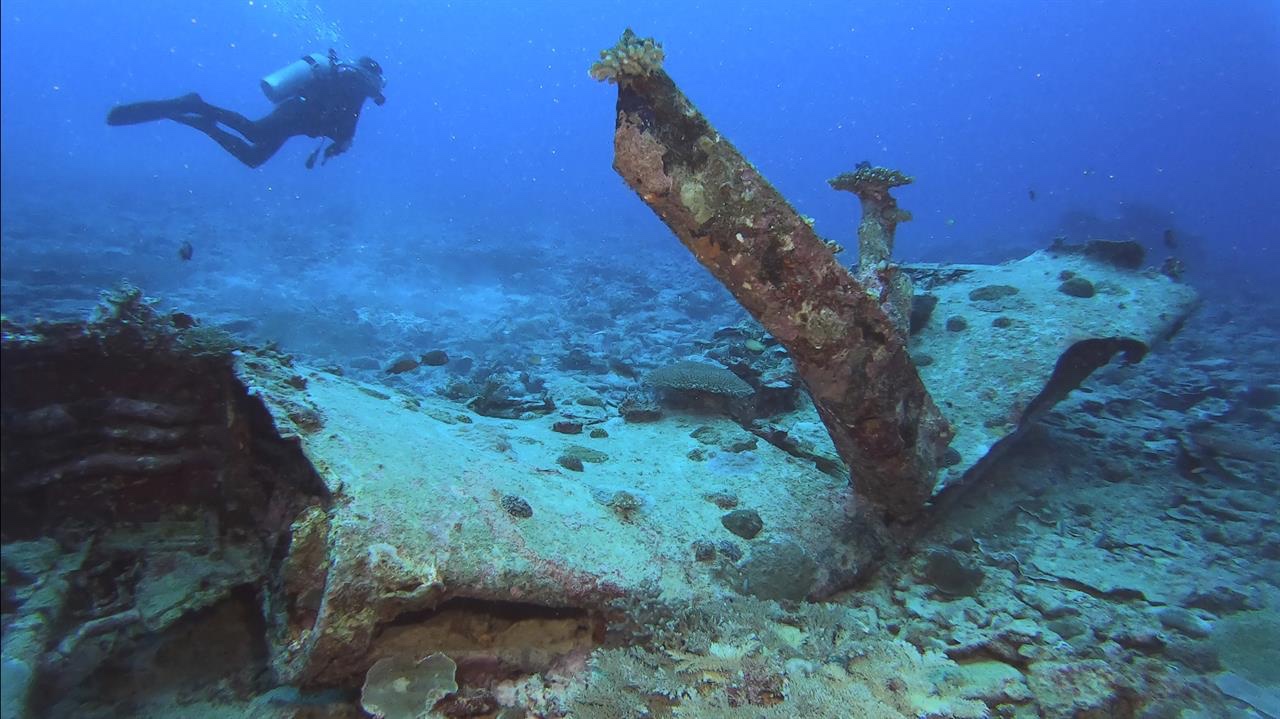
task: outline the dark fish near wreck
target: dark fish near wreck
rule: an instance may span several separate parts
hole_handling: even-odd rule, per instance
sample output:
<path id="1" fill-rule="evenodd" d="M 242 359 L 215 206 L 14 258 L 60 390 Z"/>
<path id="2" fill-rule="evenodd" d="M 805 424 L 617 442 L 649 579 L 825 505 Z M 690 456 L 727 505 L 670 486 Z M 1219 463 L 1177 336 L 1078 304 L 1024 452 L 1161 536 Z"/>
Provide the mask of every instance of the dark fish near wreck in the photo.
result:
<path id="1" fill-rule="evenodd" d="M 194 251 L 193 245 L 188 241 L 183 241 L 178 251 L 179 258 L 183 261 L 189 261 L 192 259 Z"/>
<path id="2" fill-rule="evenodd" d="M 420 356 L 420 364 L 428 366 L 441 366 L 447 364 L 449 360 L 448 354 L 443 350 L 432 350 Z"/>
<path id="3" fill-rule="evenodd" d="M 1033 189 L 1029 189 L 1028 192 L 1029 200 L 1035 201 L 1037 197 L 1037 192 Z"/>
<path id="4" fill-rule="evenodd" d="M 419 362 L 411 357 L 406 356 L 398 359 L 388 366 L 386 370 L 387 374 L 399 374 L 419 368 Z"/>
<path id="5" fill-rule="evenodd" d="M 1175 231 L 1171 229 L 1166 229 L 1163 234 L 1163 241 L 1165 246 L 1170 249 L 1175 249 L 1178 247 L 1178 243 Z"/>

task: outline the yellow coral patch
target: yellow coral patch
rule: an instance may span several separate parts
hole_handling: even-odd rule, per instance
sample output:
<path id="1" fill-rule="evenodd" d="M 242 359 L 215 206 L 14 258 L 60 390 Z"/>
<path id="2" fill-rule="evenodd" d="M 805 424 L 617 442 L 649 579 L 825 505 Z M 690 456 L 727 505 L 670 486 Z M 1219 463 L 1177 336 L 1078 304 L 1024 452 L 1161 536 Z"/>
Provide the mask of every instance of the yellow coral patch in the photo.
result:
<path id="1" fill-rule="evenodd" d="M 704 223 L 714 216 L 714 211 L 708 206 L 705 189 L 699 181 L 689 180 L 680 185 L 680 196 L 682 205 L 691 213 L 698 224 Z"/>

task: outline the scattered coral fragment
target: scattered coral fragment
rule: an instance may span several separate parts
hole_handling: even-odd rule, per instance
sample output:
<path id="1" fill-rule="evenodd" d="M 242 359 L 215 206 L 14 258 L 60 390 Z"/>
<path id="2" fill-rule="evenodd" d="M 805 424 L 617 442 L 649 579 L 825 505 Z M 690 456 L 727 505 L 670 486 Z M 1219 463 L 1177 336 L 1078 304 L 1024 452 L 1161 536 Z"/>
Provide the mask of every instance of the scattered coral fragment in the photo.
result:
<path id="1" fill-rule="evenodd" d="M 1081 298 L 1088 298 L 1093 297 L 1096 293 L 1093 283 L 1082 277 L 1078 276 L 1074 276 L 1061 283 L 1058 289 L 1064 294 L 1074 297 Z"/>
<path id="2" fill-rule="evenodd" d="M 764 524 L 756 510 L 740 509 L 729 512 L 721 517 L 721 522 L 730 532 L 745 539 L 752 539 L 762 531 Z"/>
<path id="3" fill-rule="evenodd" d="M 527 501 L 518 496 L 508 494 L 501 498 L 500 503 L 504 510 L 513 517 L 522 518 L 528 518 L 532 516 L 533 512 L 532 508 Z"/>

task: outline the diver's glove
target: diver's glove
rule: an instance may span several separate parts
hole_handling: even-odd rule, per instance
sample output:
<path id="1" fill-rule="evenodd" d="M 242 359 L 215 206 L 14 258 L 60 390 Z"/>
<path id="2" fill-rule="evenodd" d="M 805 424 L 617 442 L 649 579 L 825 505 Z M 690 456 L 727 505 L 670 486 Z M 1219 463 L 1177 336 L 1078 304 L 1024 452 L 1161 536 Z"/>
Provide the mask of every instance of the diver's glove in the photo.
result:
<path id="1" fill-rule="evenodd" d="M 350 146 L 350 142 L 335 142 L 329 145 L 324 149 L 323 156 L 321 160 L 321 165 L 324 165 L 327 161 L 329 159 L 345 152 Z"/>
<path id="2" fill-rule="evenodd" d="M 329 159 L 345 152 L 350 146 L 350 142 L 336 142 L 325 146 L 322 138 L 322 143 L 309 155 L 305 165 L 307 169 L 313 169 L 319 157 L 321 166 L 325 165 Z"/>

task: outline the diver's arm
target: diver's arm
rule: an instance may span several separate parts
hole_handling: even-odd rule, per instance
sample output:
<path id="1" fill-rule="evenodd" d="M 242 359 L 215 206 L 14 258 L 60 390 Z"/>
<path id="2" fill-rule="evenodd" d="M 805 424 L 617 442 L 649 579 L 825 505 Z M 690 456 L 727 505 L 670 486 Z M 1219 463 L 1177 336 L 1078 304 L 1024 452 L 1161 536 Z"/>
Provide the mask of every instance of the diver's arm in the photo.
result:
<path id="1" fill-rule="evenodd" d="M 329 136 L 334 142 L 323 151 L 325 160 L 350 150 L 365 100 L 370 97 L 367 85 L 355 71 L 345 68 L 338 76 L 339 85 L 335 89 L 335 94 L 346 99 L 339 104 L 340 109 Z M 373 100 L 386 102 L 379 91 Z"/>
<path id="2" fill-rule="evenodd" d="M 329 137 L 333 140 L 333 144 L 326 148 L 324 155 L 326 159 L 344 153 L 351 147 L 360 115 L 361 106 L 363 97 L 355 103 L 355 109 L 341 112 L 332 133 Z"/>
<path id="3" fill-rule="evenodd" d="M 333 141 L 333 143 L 327 147 L 323 155 L 327 159 L 346 152 L 352 146 L 359 114 L 360 113 L 351 113 L 349 121 L 344 121 L 335 133 L 330 136 Z"/>

